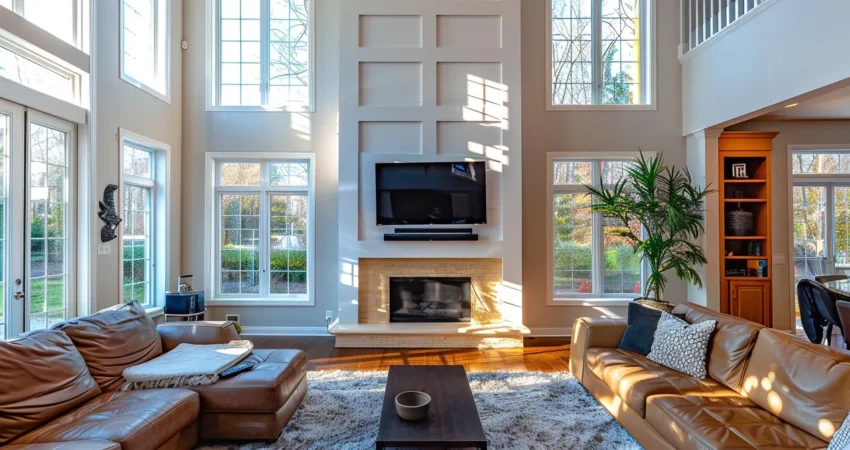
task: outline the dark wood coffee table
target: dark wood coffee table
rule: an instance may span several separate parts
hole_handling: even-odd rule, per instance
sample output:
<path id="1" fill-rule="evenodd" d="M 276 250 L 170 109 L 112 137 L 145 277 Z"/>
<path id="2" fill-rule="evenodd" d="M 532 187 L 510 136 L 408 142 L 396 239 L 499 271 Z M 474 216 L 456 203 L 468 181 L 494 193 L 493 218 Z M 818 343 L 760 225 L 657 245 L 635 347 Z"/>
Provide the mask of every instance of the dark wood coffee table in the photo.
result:
<path id="1" fill-rule="evenodd" d="M 420 447 L 467 448 L 487 449 L 487 442 L 470 386 L 463 366 L 390 366 L 379 429 L 376 441 L 376 450 L 397 447 Z M 399 393 L 412 390 L 426 392 L 432 399 L 428 416 L 420 421 L 405 421 L 398 417 L 395 406 L 395 398 Z"/>

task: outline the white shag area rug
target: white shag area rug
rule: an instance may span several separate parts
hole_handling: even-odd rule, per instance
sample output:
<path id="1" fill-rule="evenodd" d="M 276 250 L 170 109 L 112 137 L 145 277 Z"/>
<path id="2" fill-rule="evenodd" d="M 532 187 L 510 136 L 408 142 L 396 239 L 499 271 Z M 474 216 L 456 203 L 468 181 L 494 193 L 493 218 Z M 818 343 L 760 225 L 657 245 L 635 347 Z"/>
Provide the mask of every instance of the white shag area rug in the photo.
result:
<path id="1" fill-rule="evenodd" d="M 468 375 L 490 449 L 533 450 L 578 449 L 621 450 L 642 449 L 639 445 L 591 395 L 568 373 L 507 372 L 503 373 L 472 373 Z M 308 371 L 308 394 L 295 415 L 276 442 L 246 443 L 225 443 L 200 447 L 205 450 L 316 449 L 354 450 L 374 448 L 384 395 L 387 372 Z"/>

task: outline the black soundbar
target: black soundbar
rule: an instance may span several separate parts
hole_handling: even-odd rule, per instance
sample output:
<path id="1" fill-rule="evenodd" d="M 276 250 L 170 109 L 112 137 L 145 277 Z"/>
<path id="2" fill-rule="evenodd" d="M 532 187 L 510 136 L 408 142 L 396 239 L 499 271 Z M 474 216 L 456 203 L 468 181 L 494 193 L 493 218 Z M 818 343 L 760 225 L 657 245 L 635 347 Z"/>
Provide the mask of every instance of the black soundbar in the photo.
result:
<path id="1" fill-rule="evenodd" d="M 456 233 L 439 232 L 435 233 L 392 233 L 384 235 L 384 241 L 478 241 L 478 234 L 470 233 Z"/>
<path id="2" fill-rule="evenodd" d="M 389 233 L 384 235 L 384 241 L 478 241 L 478 234 L 475 234 L 471 228 L 396 228 L 394 233 Z"/>

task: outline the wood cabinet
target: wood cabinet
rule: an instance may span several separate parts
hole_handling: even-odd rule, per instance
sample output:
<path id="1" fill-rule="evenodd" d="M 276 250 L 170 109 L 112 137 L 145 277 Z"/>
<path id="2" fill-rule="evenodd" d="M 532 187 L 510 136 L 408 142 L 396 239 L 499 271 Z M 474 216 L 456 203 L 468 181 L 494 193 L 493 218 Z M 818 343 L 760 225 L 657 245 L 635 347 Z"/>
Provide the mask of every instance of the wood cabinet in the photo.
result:
<path id="1" fill-rule="evenodd" d="M 772 315 L 771 294 L 770 281 L 750 280 L 731 280 L 728 282 L 729 296 L 729 314 L 754 322 L 764 324 L 770 324 Z"/>
<path id="2" fill-rule="evenodd" d="M 774 139 L 778 133 L 752 132 L 723 132 L 719 140 L 719 184 L 715 189 L 719 190 L 720 252 L 721 312 L 740 317 L 767 326 L 772 326 L 772 300 L 771 293 L 772 271 L 772 237 L 771 154 Z"/>

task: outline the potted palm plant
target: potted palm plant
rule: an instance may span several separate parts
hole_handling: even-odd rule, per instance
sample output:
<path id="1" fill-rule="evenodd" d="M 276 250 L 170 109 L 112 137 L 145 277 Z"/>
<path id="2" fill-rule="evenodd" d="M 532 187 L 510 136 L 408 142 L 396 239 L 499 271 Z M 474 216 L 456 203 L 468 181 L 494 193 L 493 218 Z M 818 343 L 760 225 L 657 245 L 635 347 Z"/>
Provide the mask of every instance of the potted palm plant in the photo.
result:
<path id="1" fill-rule="evenodd" d="M 704 199 L 714 191 L 694 185 L 691 175 L 687 169 L 670 168 L 664 165 L 662 157 L 645 158 L 642 152 L 633 163 L 625 166 L 625 175 L 611 187 L 600 183 L 601 187 L 585 186 L 593 198 L 591 210 L 600 213 L 606 218 L 614 219 L 624 225 L 608 232 L 622 238 L 631 244 L 633 251 L 648 263 L 649 273 L 643 295 L 652 302 L 663 302 L 662 295 L 667 283 L 667 273 L 672 271 L 677 278 L 685 280 L 702 288 L 703 284 L 696 268 L 706 263 L 704 251 L 695 241 L 704 230 Z M 628 225 L 639 222 L 643 232 L 637 232 Z"/>

